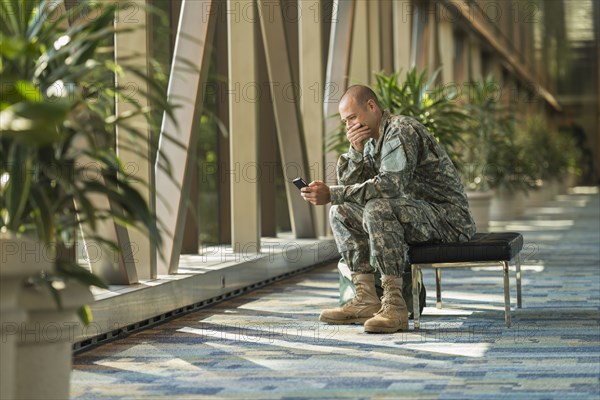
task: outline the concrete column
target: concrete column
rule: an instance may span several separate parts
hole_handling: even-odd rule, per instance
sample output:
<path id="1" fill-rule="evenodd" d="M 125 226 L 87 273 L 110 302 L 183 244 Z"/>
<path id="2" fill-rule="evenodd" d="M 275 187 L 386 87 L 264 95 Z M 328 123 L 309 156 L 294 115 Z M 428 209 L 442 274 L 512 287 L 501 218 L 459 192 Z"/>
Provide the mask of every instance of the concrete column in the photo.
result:
<path id="1" fill-rule="evenodd" d="M 129 120 L 128 124 L 139 132 L 144 135 L 144 139 L 131 137 L 127 132 L 117 128 L 116 135 L 117 153 L 131 177 L 149 184 L 148 186 L 141 183 L 133 185 L 142 195 L 151 208 L 155 209 L 153 189 L 155 179 L 153 161 L 153 152 L 150 144 L 152 139 L 150 130 L 145 118 L 140 115 Z M 148 38 L 146 14 L 144 8 L 146 0 L 134 0 L 127 3 L 127 18 L 118 18 L 116 24 L 117 29 L 129 29 L 129 30 L 115 34 L 115 56 L 117 64 L 123 58 L 126 63 L 134 65 L 140 70 L 148 72 L 147 64 L 148 56 Z M 157 264 L 156 249 L 151 243 L 146 233 L 128 228 L 128 233 L 131 249 L 130 260 L 135 266 L 138 278 L 147 279 L 155 277 Z M 124 87 L 126 93 L 133 95 L 137 105 L 122 99 L 117 99 L 116 106 L 117 115 L 136 111 L 136 107 L 146 107 L 150 106 L 148 98 L 144 95 L 148 90 L 146 82 L 141 78 L 133 74 L 125 72 L 123 76 L 117 76 L 117 84 Z M 131 29 L 133 24 L 135 24 L 135 29 Z"/>
<path id="2" fill-rule="evenodd" d="M 425 1 L 421 2 L 413 2 L 412 15 L 412 32 L 410 54 L 410 63 L 411 67 L 416 66 L 419 71 L 428 68 L 428 75 L 431 75 L 430 64 L 429 64 L 432 59 L 432 47 L 431 42 L 433 31 L 431 21 L 432 17 L 427 9 L 428 2 Z"/>
<path id="3" fill-rule="evenodd" d="M 257 87 L 255 24 L 257 20 L 256 8 L 254 0 L 228 0 L 227 22 L 228 26 L 229 71 L 230 147 L 230 166 L 232 241 L 233 252 L 244 249 L 260 250 L 259 194 L 258 159 L 258 101 L 261 88 Z"/>
<path id="4" fill-rule="evenodd" d="M 479 41 L 476 37 L 472 36 L 469 40 L 470 46 L 470 80 L 477 80 L 482 77 L 481 54 L 481 46 Z"/>
<path id="5" fill-rule="evenodd" d="M 390 0 L 379 0 L 379 13 L 380 11 L 379 20 L 381 59 L 381 69 L 387 74 L 394 72 L 394 27 L 393 2 Z"/>
<path id="6" fill-rule="evenodd" d="M 405 0 L 393 1 L 393 29 L 394 51 L 394 71 L 403 71 L 400 77 L 401 81 L 405 76 L 406 72 L 411 66 L 411 27 L 412 13 L 413 13 L 411 1 Z"/>
<path id="7" fill-rule="evenodd" d="M 371 70 L 370 63 L 371 54 L 370 49 L 368 19 L 368 14 L 369 4 L 364 0 L 356 0 L 356 11 L 354 15 L 354 22 L 352 34 L 353 36 L 349 75 L 349 85 L 356 84 L 363 84 L 368 85 L 370 81 Z"/>
<path id="8" fill-rule="evenodd" d="M 455 81 L 454 74 L 454 36 L 452 23 L 441 19 L 438 29 L 438 37 L 441 55 L 442 81 L 447 84 Z"/>
<path id="9" fill-rule="evenodd" d="M 369 81 L 370 84 L 374 82 L 374 72 L 378 72 L 383 69 L 382 58 L 382 26 L 381 4 L 381 0 L 372 0 L 367 3 L 368 7 L 367 11 L 368 17 L 368 40 L 369 54 L 370 58 Z"/>

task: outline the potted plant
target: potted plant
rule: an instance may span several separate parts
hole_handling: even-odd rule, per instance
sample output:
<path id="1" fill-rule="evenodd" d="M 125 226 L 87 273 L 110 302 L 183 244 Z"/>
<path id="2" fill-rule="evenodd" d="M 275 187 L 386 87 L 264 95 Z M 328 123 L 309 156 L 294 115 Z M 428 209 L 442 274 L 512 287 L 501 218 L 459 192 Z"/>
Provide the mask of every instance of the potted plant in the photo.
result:
<path id="1" fill-rule="evenodd" d="M 531 162 L 535 170 L 535 183 L 534 190 L 529 193 L 527 199 L 528 205 L 537 206 L 551 200 L 558 194 L 565 191 L 564 186 L 567 181 L 568 174 L 576 174 L 578 169 L 580 154 L 573 137 L 567 132 L 561 132 L 548 128 L 547 123 L 539 117 L 533 117 L 526 120 L 524 126 L 525 138 L 525 145 Z"/>
<path id="2" fill-rule="evenodd" d="M 128 175 L 114 148 L 116 126 L 130 135 L 120 135 L 121 145 L 135 147 L 136 140 L 147 140 L 127 122 L 134 116 L 144 115 L 153 123 L 152 114 L 115 83 L 114 75 L 126 71 L 140 74 L 134 67 L 116 64 L 110 49 L 115 32 L 114 21 L 120 6 L 118 2 L 81 2 L 68 12 L 58 12 L 61 1 L 1 0 L 0 5 L 0 71 L 2 78 L 0 90 L 0 229 L 3 245 L 9 242 L 34 246 L 43 272 L 31 275 L 20 287 L 20 304 L 27 313 L 26 329 L 32 329 L 28 335 L 18 335 L 16 366 L 11 367 L 17 374 L 17 385 L 8 389 L 19 398 L 68 398 L 71 347 L 69 329 L 77 313 L 84 322 L 89 320 L 89 309 L 83 305 L 93 301 L 88 286 L 106 287 L 100 279 L 78 263 L 72 251 L 79 228 L 90 234 L 89 238 L 118 251 L 116 244 L 95 233 L 100 222 L 109 220 L 121 225 L 143 229 L 156 244 L 161 242 L 155 216 L 134 185 L 135 178 Z M 164 110 L 170 111 L 162 89 L 150 84 L 157 92 L 143 93 Z M 136 111 L 125 115 L 115 115 L 114 100 L 127 101 L 136 106 Z M 114 207 L 101 209 L 94 206 L 94 196 L 106 196 Z M 9 264 L 30 264 L 22 251 Z M 3 364 L 2 374 L 4 387 L 6 369 Z M 8 268 L 3 261 L 0 273 Z"/>
<path id="3" fill-rule="evenodd" d="M 467 193 L 472 214 L 477 226 L 478 231 L 486 231 L 489 226 L 491 201 L 494 193 L 486 176 L 487 171 L 490 166 L 490 156 L 495 139 L 503 130 L 503 118 L 506 114 L 505 110 L 499 103 L 494 89 L 498 87 L 493 76 L 489 76 L 473 83 L 469 92 L 468 101 L 465 106 L 471 117 L 467 122 L 467 129 L 464 135 L 464 144 L 461 151 L 463 166 L 461 170 L 461 177 Z"/>
<path id="4" fill-rule="evenodd" d="M 558 147 L 563 150 L 559 153 L 564 157 L 563 162 L 563 166 L 560 172 L 560 177 L 559 194 L 567 193 L 568 189 L 575 186 L 579 178 L 583 172 L 584 147 L 580 147 L 577 142 L 576 132 L 574 128 L 568 129 L 563 128 L 553 132 L 558 141 Z"/>
<path id="5" fill-rule="evenodd" d="M 507 220 L 521 215 L 525 209 L 525 196 L 528 191 L 535 187 L 536 175 L 536 169 L 524 142 L 523 137 L 517 134 L 516 119 L 510 114 L 502 118 L 499 132 L 491 138 L 489 158 L 485 173 L 485 178 L 495 193 L 491 205 L 491 220 Z"/>

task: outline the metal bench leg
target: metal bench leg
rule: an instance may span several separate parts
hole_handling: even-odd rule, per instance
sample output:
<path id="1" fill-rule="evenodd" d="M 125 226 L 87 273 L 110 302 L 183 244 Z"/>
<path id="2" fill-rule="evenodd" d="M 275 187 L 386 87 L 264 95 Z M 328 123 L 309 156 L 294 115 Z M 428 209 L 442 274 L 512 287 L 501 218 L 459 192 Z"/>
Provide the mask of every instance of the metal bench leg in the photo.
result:
<path id="1" fill-rule="evenodd" d="M 439 268 L 435 268 L 436 284 L 436 308 L 440 309 L 442 308 L 441 287 L 441 269 Z"/>
<path id="2" fill-rule="evenodd" d="M 420 310 L 419 295 L 419 291 L 418 278 L 420 274 L 420 269 L 418 265 L 411 265 L 412 280 L 412 284 L 413 306 L 413 311 L 414 329 L 419 331 L 420 327 Z"/>
<path id="3" fill-rule="evenodd" d="M 506 326 L 509 327 L 511 326 L 511 315 L 510 300 L 509 277 L 509 264 L 506 260 L 501 263 L 503 264 L 504 286 L 505 310 L 505 318 Z"/>
<path id="4" fill-rule="evenodd" d="M 522 308 L 522 301 L 521 280 L 521 263 L 520 254 L 517 254 L 516 259 L 516 274 L 517 296 L 517 306 L 518 308 Z"/>

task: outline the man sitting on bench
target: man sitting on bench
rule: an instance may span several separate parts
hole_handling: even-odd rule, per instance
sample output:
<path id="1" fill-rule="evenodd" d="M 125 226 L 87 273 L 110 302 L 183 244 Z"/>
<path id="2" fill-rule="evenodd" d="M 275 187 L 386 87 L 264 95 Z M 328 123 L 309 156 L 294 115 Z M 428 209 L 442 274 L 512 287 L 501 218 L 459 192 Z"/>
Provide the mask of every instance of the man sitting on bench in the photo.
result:
<path id="1" fill-rule="evenodd" d="M 399 115 L 392 115 L 382 109 L 374 92 L 366 86 L 357 85 L 349 88 L 340 101 L 339 112 L 347 131 L 346 135 L 350 144 L 349 151 L 340 157 L 337 167 L 338 185 L 330 187 L 320 181 L 312 182 L 301 190 L 303 199 L 315 205 L 323 205 L 331 202 L 330 222 L 337 247 L 351 270 L 356 292 L 354 299 L 340 308 L 323 310 L 319 320 L 331 324 L 363 323 L 365 332 L 378 333 L 391 333 L 408 329 L 408 312 L 402 293 L 402 274 L 411 269 L 408 257 L 409 244 L 468 241 L 476 231 L 463 186 L 452 162 L 433 136 L 417 120 Z M 380 301 L 376 294 L 373 265 L 380 271 L 383 296 Z"/>

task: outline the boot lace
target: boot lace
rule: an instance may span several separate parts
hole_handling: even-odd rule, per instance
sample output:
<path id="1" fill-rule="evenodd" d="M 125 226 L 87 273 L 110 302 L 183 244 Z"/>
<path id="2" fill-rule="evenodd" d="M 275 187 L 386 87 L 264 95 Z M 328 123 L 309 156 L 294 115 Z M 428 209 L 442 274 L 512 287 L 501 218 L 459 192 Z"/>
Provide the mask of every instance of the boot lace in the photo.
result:
<path id="1" fill-rule="evenodd" d="M 381 297 L 381 306 L 380 310 L 376 313 L 374 314 L 377 315 L 387 313 L 387 312 L 392 310 L 392 308 L 394 305 L 391 300 L 389 296 L 385 295 Z"/>
<path id="2" fill-rule="evenodd" d="M 381 298 L 381 307 L 379 311 L 374 315 L 385 314 L 389 312 L 394 312 L 396 307 L 400 304 L 394 301 L 394 297 L 391 294 L 392 289 L 397 286 L 392 282 L 388 282 L 384 281 L 383 280 L 382 285 L 384 289 L 384 294 Z"/>
<path id="3" fill-rule="evenodd" d="M 353 305 L 357 305 L 361 303 L 362 302 L 362 298 L 364 293 L 364 289 L 363 285 L 357 285 L 355 286 L 356 290 L 355 295 L 351 301 L 350 303 Z"/>

